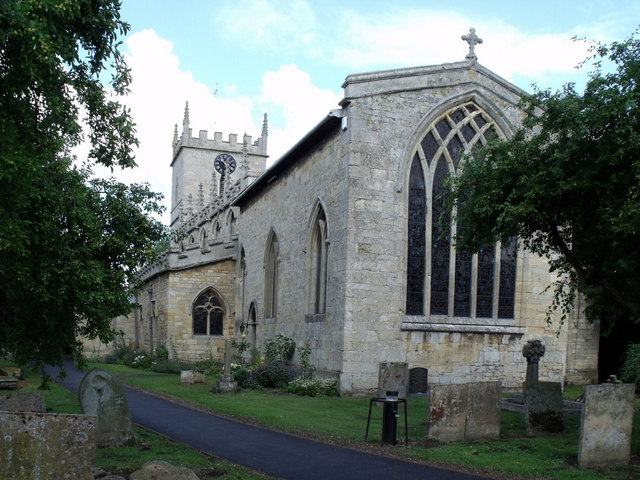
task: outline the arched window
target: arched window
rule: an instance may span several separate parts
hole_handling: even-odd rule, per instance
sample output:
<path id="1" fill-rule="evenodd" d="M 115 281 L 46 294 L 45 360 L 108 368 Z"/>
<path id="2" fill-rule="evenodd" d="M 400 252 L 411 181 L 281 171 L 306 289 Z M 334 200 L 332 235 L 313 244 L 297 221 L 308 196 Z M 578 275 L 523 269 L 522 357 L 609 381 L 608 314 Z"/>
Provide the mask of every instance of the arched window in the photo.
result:
<path id="1" fill-rule="evenodd" d="M 327 268 L 328 233 L 326 216 L 324 210 L 319 203 L 314 216 L 311 230 L 310 253 L 310 308 L 313 314 L 324 314 L 326 309 Z"/>
<path id="2" fill-rule="evenodd" d="M 233 211 L 231 210 L 230 210 L 228 218 L 229 232 L 231 237 L 232 237 L 237 234 L 237 220 Z"/>
<path id="3" fill-rule="evenodd" d="M 198 296 L 193 305 L 192 311 L 193 327 L 193 331 L 194 335 L 222 335 L 223 331 L 223 327 L 224 309 L 220 297 L 212 288 L 208 288 Z"/>
<path id="4" fill-rule="evenodd" d="M 516 242 L 512 241 L 509 245 L 487 245 L 474 255 L 461 251 L 455 251 L 451 238 L 465 226 L 452 221 L 453 213 L 445 208 L 444 197 L 448 188 L 446 181 L 449 175 L 457 173 L 464 152 L 472 152 L 498 134 L 496 125 L 476 104 L 470 102 L 454 108 L 431 124 L 415 149 L 410 167 L 408 183 L 408 225 L 406 311 L 407 315 L 438 315 L 454 317 L 493 318 L 513 318 L 514 312 L 516 255 Z"/>
<path id="5" fill-rule="evenodd" d="M 277 318 L 277 303 L 278 281 L 278 241 L 275 232 L 271 230 L 268 237 L 265 255 L 265 296 L 264 300 L 265 308 L 265 318 Z"/>

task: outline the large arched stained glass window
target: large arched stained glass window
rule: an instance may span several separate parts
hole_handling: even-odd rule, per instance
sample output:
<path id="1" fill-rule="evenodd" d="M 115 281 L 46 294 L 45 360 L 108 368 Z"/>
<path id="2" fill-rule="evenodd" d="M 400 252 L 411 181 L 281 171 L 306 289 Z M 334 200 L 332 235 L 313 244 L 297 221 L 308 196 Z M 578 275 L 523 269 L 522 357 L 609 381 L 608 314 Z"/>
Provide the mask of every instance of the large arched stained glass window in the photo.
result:
<path id="1" fill-rule="evenodd" d="M 488 245 L 475 254 L 454 250 L 452 237 L 465 226 L 453 221 L 452 212 L 447 210 L 443 199 L 448 187 L 446 181 L 449 176 L 456 173 L 465 152 L 472 152 L 498 134 L 496 126 L 489 116 L 471 101 L 452 109 L 432 123 L 416 147 L 411 162 L 408 185 L 408 234 L 407 257 L 406 311 L 407 315 L 437 315 L 455 317 L 494 318 L 513 318 L 514 312 L 516 257 L 516 241 L 506 245 Z"/>

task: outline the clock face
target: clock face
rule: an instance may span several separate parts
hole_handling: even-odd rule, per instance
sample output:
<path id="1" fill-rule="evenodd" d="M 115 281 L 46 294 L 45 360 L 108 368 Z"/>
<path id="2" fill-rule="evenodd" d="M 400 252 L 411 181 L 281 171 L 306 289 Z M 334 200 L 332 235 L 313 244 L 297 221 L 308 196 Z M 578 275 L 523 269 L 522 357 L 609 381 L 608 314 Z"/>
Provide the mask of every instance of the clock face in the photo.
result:
<path id="1" fill-rule="evenodd" d="M 231 173 L 235 170 L 236 166 L 236 161 L 232 155 L 224 153 L 217 156 L 214 161 L 214 166 L 217 172 L 221 174 L 226 172 Z"/>

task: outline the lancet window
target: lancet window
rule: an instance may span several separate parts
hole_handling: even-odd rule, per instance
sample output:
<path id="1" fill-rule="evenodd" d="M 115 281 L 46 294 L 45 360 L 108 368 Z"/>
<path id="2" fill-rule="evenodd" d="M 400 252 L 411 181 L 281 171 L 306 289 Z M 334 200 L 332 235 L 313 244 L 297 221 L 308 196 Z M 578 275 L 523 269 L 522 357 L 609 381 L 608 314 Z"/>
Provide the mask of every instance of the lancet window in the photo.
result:
<path id="1" fill-rule="evenodd" d="M 277 318 L 277 304 L 278 282 L 278 241 L 275 232 L 271 230 L 268 237 L 265 255 L 265 297 L 264 301 L 265 307 L 265 318 Z"/>
<path id="2" fill-rule="evenodd" d="M 321 205 L 318 205 L 312 225 L 310 249 L 311 256 L 310 261 L 310 289 L 311 297 L 310 306 L 313 314 L 324 314 L 326 307 L 327 267 L 327 255 L 328 243 L 327 222 L 325 212 Z"/>
<path id="3" fill-rule="evenodd" d="M 430 315 L 456 317 L 495 318 L 514 318 L 516 258 L 516 243 L 487 245 L 474 255 L 454 249 L 452 237 L 465 226 L 453 221 L 453 212 L 447 210 L 443 198 L 448 188 L 446 181 L 451 174 L 455 175 L 466 152 L 472 152 L 499 133 L 492 119 L 474 103 L 470 102 L 452 109 L 432 123 L 416 147 L 410 167 L 408 185 L 408 230 L 406 296 L 406 315 Z"/>

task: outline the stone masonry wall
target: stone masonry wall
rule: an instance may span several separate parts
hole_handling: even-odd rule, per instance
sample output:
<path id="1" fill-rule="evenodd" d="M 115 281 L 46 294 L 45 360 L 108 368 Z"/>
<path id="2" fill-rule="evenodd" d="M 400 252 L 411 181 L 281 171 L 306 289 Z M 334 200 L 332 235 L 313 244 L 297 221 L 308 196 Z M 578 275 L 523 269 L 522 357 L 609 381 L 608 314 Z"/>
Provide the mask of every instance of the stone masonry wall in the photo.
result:
<path id="1" fill-rule="evenodd" d="M 239 226 L 239 235 L 247 260 L 247 274 L 245 280 L 245 313 L 251 303 L 255 302 L 258 321 L 256 336 L 258 347 L 262 347 L 265 341 L 279 333 L 293 338 L 298 346 L 308 341 L 312 350 L 311 361 L 319 372 L 334 375 L 341 370 L 343 313 L 345 280 L 347 184 L 344 173 L 346 168 L 341 132 L 336 132 L 332 138 L 320 146 L 307 158 L 297 163 L 290 171 L 275 178 L 267 189 L 242 209 Z M 312 313 L 309 304 L 310 249 L 312 216 L 318 201 L 324 207 L 328 225 L 328 251 L 327 314 L 311 320 L 307 315 Z M 275 231 L 279 245 L 278 270 L 278 306 L 276 319 L 264 319 L 265 249 L 271 227 Z"/>
<path id="2" fill-rule="evenodd" d="M 415 146 L 428 126 L 447 110 L 462 102 L 473 101 L 492 115 L 500 128 L 508 135 L 519 122 L 520 112 L 515 108 L 520 92 L 491 74 L 459 64 L 430 70 L 371 74 L 346 78 L 345 98 L 351 102 L 347 110 L 350 126 L 348 232 L 347 247 L 348 252 L 343 373 L 341 379 L 342 393 L 369 394 L 376 391 L 379 362 L 408 362 L 410 368 L 417 366 L 429 368 L 429 382 L 458 383 L 501 379 L 507 387 L 516 387 L 524 377 L 526 363 L 521 356 L 522 345 L 529 339 L 538 338 L 546 342 L 548 354 L 541 365 L 541 377 L 561 382 L 566 372 L 567 326 L 546 325 L 545 314 L 551 298 L 544 290 L 551 280 L 546 263 L 537 257 L 521 252 L 517 268 L 515 320 L 496 321 L 495 334 L 455 331 L 455 324 L 466 324 L 465 319 L 450 319 L 454 324 L 454 331 L 403 331 L 405 302 L 407 201 L 406 186 L 408 170 Z"/>

